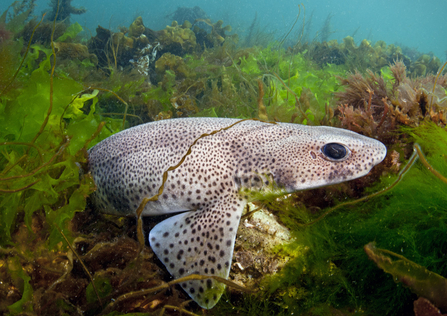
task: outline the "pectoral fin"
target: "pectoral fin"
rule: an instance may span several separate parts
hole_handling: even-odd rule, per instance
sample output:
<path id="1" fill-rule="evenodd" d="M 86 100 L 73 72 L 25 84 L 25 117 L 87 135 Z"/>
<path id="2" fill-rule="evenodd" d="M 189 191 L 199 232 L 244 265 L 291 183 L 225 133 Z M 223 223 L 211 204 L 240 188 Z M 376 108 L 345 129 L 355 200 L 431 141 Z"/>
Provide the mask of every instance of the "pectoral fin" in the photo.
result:
<path id="1" fill-rule="evenodd" d="M 245 204 L 236 199 L 224 203 L 212 204 L 195 211 L 191 211 L 168 218 L 155 226 L 148 235 L 151 247 L 157 256 L 175 278 L 185 277 L 191 274 L 213 275 L 228 279 L 232 258 L 235 239 L 242 211 Z M 202 307 L 210 309 L 217 303 L 224 291 L 225 285 L 212 279 L 194 280 L 181 283 L 182 288 Z"/>

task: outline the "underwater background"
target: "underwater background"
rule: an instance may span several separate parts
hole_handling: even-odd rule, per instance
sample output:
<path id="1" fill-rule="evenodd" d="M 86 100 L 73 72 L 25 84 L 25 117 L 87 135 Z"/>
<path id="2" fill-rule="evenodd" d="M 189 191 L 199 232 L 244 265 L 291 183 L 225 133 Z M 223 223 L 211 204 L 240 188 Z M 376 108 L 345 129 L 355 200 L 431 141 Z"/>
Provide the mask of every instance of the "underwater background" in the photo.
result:
<path id="1" fill-rule="evenodd" d="M 175 12 L 178 7 L 200 7 L 213 21 L 222 20 L 231 25 L 237 34 L 244 35 L 256 16 L 262 29 L 267 33 L 275 33 L 278 37 L 287 32 L 293 23 L 299 10 L 298 5 L 303 4 L 306 11 L 306 19 L 311 22 L 307 30 L 309 40 L 313 40 L 328 18 L 330 19 L 330 34 L 326 40 L 336 39 L 340 40 L 346 36 L 355 34 L 354 39 L 357 43 L 364 39 L 372 41 L 382 40 L 390 44 L 398 44 L 416 49 L 422 52 L 432 52 L 441 59 L 445 61 L 447 47 L 445 40 L 447 33 L 445 18 L 445 13 L 447 9 L 447 2 L 443 0 L 432 0 L 428 2 L 417 0 L 394 0 L 360 1 L 356 0 L 330 1 L 321 0 L 296 2 L 290 1 L 240 1 L 235 0 L 219 1 L 148 1 L 141 0 L 131 1 L 94 1 L 78 0 L 73 2 L 74 7 L 84 7 L 87 11 L 82 15 L 72 17 L 72 21 L 78 21 L 87 32 L 93 33 L 98 25 L 115 30 L 121 25 L 129 25 L 138 16 L 142 16 L 146 26 L 153 29 L 161 29 L 172 22 L 169 17 Z M 49 0 L 36 0 L 35 14 L 47 11 L 49 7 Z M 4 11 L 9 4 L 6 0 L 0 4 L 0 12 Z"/>
<path id="2" fill-rule="evenodd" d="M 447 116 L 447 29 L 445 19 L 447 1 L 305 1 L 301 3 L 256 1 L 199 1 L 163 2 L 139 1 L 27 0 L 10 2 L 0 2 L 0 219 L 0 315 L 119 315 L 123 314 L 184 315 L 422 315 L 447 314 Z M 145 239 L 159 218 L 121 218 L 97 213 L 90 204 L 89 195 L 97 189 L 86 167 L 89 148 L 113 134 L 138 124 L 172 118 L 201 116 L 264 120 L 342 127 L 382 141 L 389 151 L 384 161 L 363 178 L 333 186 L 281 196 L 256 196 L 243 218 L 238 231 L 228 289 L 216 307 L 206 311 L 190 300 L 157 260 Z"/>

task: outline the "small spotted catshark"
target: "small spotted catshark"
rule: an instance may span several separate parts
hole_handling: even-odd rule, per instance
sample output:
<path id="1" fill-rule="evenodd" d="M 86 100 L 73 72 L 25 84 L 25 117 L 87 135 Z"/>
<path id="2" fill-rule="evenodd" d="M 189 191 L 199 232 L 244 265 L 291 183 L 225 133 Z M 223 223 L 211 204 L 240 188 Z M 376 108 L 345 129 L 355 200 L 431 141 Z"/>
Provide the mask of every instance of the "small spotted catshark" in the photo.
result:
<path id="1" fill-rule="evenodd" d="M 142 200 L 156 195 L 162 183 L 162 174 L 171 166 L 178 164 L 196 139 L 200 138 L 180 166 L 169 173 L 163 192 L 157 201 L 147 203 L 142 215 L 150 216 L 171 213 L 179 213 L 157 224 L 149 233 L 150 246 L 175 279 L 192 274 L 213 275 L 228 279 L 236 234 L 243 209 L 250 200 L 251 191 L 282 194 L 334 184 L 364 176 L 386 156 L 386 147 L 379 141 L 339 128 L 281 123 L 274 124 L 250 120 L 242 122 L 208 137 L 199 138 L 204 134 L 232 125 L 239 120 L 223 118 L 184 118 L 159 121 L 140 125 L 123 131 L 104 140 L 89 150 L 89 169 L 97 186 L 97 190 L 92 197 L 95 206 L 103 212 L 123 216 L 134 215 Z M 225 289 L 225 285 L 210 278 L 205 280 L 191 280 L 180 285 L 202 308 L 211 308 L 217 303 Z"/>

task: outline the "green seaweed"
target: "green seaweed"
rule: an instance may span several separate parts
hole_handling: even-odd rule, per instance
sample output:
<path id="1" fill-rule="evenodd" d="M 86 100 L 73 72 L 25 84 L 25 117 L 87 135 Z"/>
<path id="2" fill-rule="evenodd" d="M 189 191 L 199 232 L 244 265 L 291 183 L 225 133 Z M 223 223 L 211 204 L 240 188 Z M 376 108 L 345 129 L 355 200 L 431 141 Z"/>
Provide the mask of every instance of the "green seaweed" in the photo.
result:
<path id="1" fill-rule="evenodd" d="M 99 121 L 92 122 L 93 126 L 83 131 L 78 131 L 76 136 L 70 132 L 66 134 L 63 129 L 64 119 L 80 124 L 83 120 L 93 118 L 83 114 L 78 108 L 83 106 L 83 102 L 76 101 L 72 102 L 72 95 L 76 95 L 83 88 L 79 84 L 69 79 L 58 78 L 54 83 L 54 91 L 52 95 L 53 107 L 45 125 L 45 118 L 48 111 L 50 94 L 50 80 L 48 74 L 50 63 L 51 53 L 41 62 L 39 68 L 33 71 L 29 79 L 15 99 L 9 100 L 5 97 L 2 101 L 2 112 L 0 116 L 0 123 L 3 127 L 0 137 L 3 142 L 2 176 L 1 183 L 6 192 L 19 190 L 2 196 L 2 205 L 9 211 L 0 213 L 2 222 L 7 223 L 0 228 L 6 238 L 2 238 L 1 243 L 5 245 L 10 242 L 12 224 L 17 213 L 23 210 L 20 206 L 24 202 L 25 220 L 31 228 L 30 218 L 36 210 L 54 203 L 58 200 L 59 194 L 71 186 L 81 184 L 77 176 L 79 167 L 74 163 L 82 157 L 79 150 L 95 132 L 99 125 Z M 76 204 L 79 211 L 85 207 L 85 202 L 80 204 L 76 200 L 74 192 L 67 207 Z M 58 224 L 63 224 L 63 220 L 55 214 L 55 219 Z M 24 192 L 19 189 L 35 183 Z M 58 215 L 64 214 L 64 210 L 53 213 Z M 72 143 L 67 137 L 74 139 Z M 52 213 L 48 207 L 47 212 Z"/>
<path id="2" fill-rule="evenodd" d="M 18 84 L 11 85 L 15 88 L 5 92 L 0 98 L 0 124 L 3 128 L 0 132 L 1 155 L 0 160 L 0 203 L 2 210 L 0 214 L 0 246 L 3 253 L 14 252 L 18 255 L 12 262 L 9 258 L 6 265 L 12 278 L 21 279 L 19 289 L 22 298 L 8 306 L 10 313 L 15 314 L 32 310 L 33 290 L 29 271 L 21 267 L 28 262 L 32 262 L 45 248 L 56 251 L 67 249 L 61 230 L 65 232 L 69 242 L 72 242 L 70 223 L 75 213 L 85 210 L 87 197 L 94 189 L 94 185 L 89 176 L 81 177 L 79 163 L 86 163 L 86 148 L 97 136 L 97 141 L 111 135 L 116 130 L 101 129 L 104 125 L 95 113 L 98 90 L 90 94 L 83 93 L 83 88 L 81 84 L 67 77 L 61 76 L 53 78 L 51 74 L 54 70 L 52 63 L 53 53 L 49 50 L 34 45 L 35 53 L 28 54 L 26 64 L 19 72 L 30 73 L 24 81 L 25 76 L 17 76 Z M 88 102 L 90 107 L 87 115 L 84 108 Z M 35 249 L 25 249 L 29 243 Z M 36 224 L 43 219 L 42 226 Z"/>
<path id="3" fill-rule="evenodd" d="M 242 56 L 240 59 L 240 66 L 239 66 L 241 71 L 247 74 L 258 75 L 262 74 L 262 72 L 258 64 L 258 61 L 254 54 L 249 54 L 247 58 L 247 56 Z"/>
<path id="4" fill-rule="evenodd" d="M 278 72 L 273 78 L 267 94 L 267 100 L 272 104 L 267 106 L 269 116 L 276 117 L 280 120 L 289 122 L 293 120 L 297 123 L 319 125 L 322 123 L 330 123 L 330 118 L 327 117 L 327 107 L 334 107 L 333 96 L 340 86 L 337 80 L 337 75 L 341 75 L 345 72 L 344 68 L 336 65 L 328 64 L 320 69 L 304 58 L 304 54 L 297 54 L 289 56 L 285 56 L 277 61 Z M 271 62 L 272 58 L 267 57 L 265 62 Z M 269 53 L 266 48 L 262 53 L 268 55 Z M 283 82 L 278 81 L 278 76 Z M 294 117 L 298 117 L 297 121 Z"/>
<path id="5" fill-rule="evenodd" d="M 175 89 L 175 82 L 176 76 L 174 71 L 170 70 L 166 70 L 164 75 L 163 80 L 157 87 L 152 89 L 146 93 L 144 93 L 144 101 L 149 102 L 149 107 L 155 107 L 150 111 L 155 113 L 158 111 L 169 111 L 172 107 L 170 99 L 174 93 Z"/>
<path id="6" fill-rule="evenodd" d="M 23 269 L 19 259 L 17 258 L 11 258 L 8 264 L 9 271 L 13 277 L 19 279 L 23 280 L 22 291 L 23 294 L 21 299 L 12 304 L 8 308 L 9 312 L 13 315 L 19 314 L 23 312 L 32 312 L 33 308 L 30 302 L 32 300 L 33 290 L 29 282 L 31 278 L 27 274 Z"/>
<path id="7" fill-rule="evenodd" d="M 98 291 L 100 298 L 104 298 L 112 292 L 112 286 L 109 279 L 99 277 L 94 279 L 94 282 Z M 98 298 L 93 286 L 93 283 L 91 283 L 87 286 L 86 291 L 86 298 L 89 303 L 91 303 L 96 302 Z"/>
<path id="8" fill-rule="evenodd" d="M 81 25 L 77 22 L 73 23 L 75 24 L 72 24 L 66 29 L 64 34 L 56 39 L 57 42 L 61 42 L 69 40 L 67 39 L 73 40 L 79 33 L 83 31 L 83 29 Z"/>
<path id="9" fill-rule="evenodd" d="M 201 111 L 211 107 L 218 116 L 229 116 L 241 118 L 257 117 L 258 109 L 255 105 L 258 101 L 258 79 L 265 83 L 265 91 L 263 99 L 269 119 L 279 121 L 315 124 L 330 123 L 333 115 L 328 115 L 328 109 L 335 106 L 333 95 L 338 90 L 339 84 L 336 76 L 344 74 L 345 68 L 334 65 L 329 65 L 321 67 L 310 62 L 301 54 L 291 54 L 272 45 L 264 49 L 247 49 L 236 52 L 230 50 L 222 52 L 215 51 L 213 55 L 204 53 L 199 60 L 191 56 L 187 60 L 187 64 L 190 68 L 195 70 L 195 79 L 205 82 L 205 91 L 200 91 L 201 96 L 198 102 L 198 107 Z M 218 65 L 211 63 L 212 58 L 218 58 L 226 65 Z"/>

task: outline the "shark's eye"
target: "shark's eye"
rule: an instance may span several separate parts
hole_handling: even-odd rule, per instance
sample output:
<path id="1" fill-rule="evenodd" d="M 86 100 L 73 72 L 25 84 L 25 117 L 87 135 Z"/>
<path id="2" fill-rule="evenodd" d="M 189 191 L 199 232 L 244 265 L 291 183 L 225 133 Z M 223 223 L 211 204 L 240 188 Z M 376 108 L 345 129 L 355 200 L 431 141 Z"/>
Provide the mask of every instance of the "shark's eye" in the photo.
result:
<path id="1" fill-rule="evenodd" d="M 348 155 L 348 151 L 344 145 L 337 143 L 329 143 L 325 145 L 324 145 L 321 150 L 324 155 L 331 160 L 341 160 L 347 156 Z"/>

